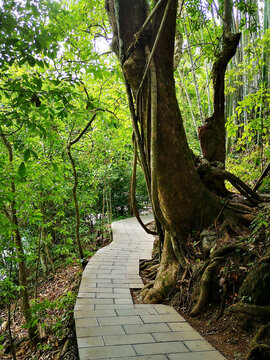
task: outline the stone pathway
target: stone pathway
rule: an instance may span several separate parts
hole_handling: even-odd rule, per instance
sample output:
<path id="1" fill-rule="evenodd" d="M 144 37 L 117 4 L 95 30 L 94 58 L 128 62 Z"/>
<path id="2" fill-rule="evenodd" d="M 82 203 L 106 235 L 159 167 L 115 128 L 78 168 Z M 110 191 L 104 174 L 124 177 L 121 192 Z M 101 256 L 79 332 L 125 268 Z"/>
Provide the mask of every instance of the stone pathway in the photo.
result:
<path id="1" fill-rule="evenodd" d="M 139 259 L 147 259 L 151 258 L 153 239 L 151 235 L 146 234 L 134 217 L 116 222 L 112 224 L 114 241 L 110 245 L 99 250 L 89 262 L 83 273 L 80 289 L 74 311 L 77 338 L 80 360 L 96 359 L 129 360 L 135 359 L 146 360 L 224 360 L 226 359 L 206 341 L 171 307 L 163 305 L 155 305 L 133 304 L 129 288 L 142 288 L 143 284 L 139 274 Z M 152 215 L 143 216 L 143 221 L 146 223 L 152 220 Z"/>

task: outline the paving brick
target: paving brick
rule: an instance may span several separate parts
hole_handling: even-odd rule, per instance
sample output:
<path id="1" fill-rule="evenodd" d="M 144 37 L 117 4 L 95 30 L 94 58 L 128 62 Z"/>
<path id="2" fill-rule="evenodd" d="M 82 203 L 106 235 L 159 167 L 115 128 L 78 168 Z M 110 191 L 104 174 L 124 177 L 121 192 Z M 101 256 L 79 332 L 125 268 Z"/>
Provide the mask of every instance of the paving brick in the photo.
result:
<path id="1" fill-rule="evenodd" d="M 113 274 L 115 275 L 109 274 L 105 274 L 101 272 L 102 273 L 97 274 L 97 278 L 100 279 L 126 279 L 126 275 L 121 274 L 123 273 L 119 274 Z"/>
<path id="2" fill-rule="evenodd" d="M 119 346 L 112 346 L 100 347 L 84 348 L 80 348 L 79 351 L 80 359 L 82 360 L 101 359 L 105 359 L 118 357 L 122 355 L 123 356 L 129 356 L 136 355 L 135 351 L 131 345 L 121 345 Z"/>
<path id="3" fill-rule="evenodd" d="M 97 293 L 96 297 L 99 298 L 106 298 L 123 299 L 131 299 L 131 295 L 130 292 L 126 293 L 128 292 L 122 293 L 105 293 L 99 292 L 101 293 Z"/>
<path id="4" fill-rule="evenodd" d="M 95 298 L 96 296 L 96 294 L 95 293 L 85 292 L 79 292 L 78 296 L 79 300 L 81 298 Z"/>
<path id="5" fill-rule="evenodd" d="M 133 345 L 135 350 L 138 355 L 164 354 L 175 353 L 184 353 L 189 352 L 189 351 L 185 345 L 181 342 L 163 342 L 161 343 L 149 344 L 145 344 Z"/>
<path id="6" fill-rule="evenodd" d="M 80 288 L 84 286 L 87 287 L 89 287 L 96 288 L 97 286 L 96 280 L 92 281 L 87 281 L 87 279 L 84 279 L 81 281 Z"/>
<path id="7" fill-rule="evenodd" d="M 116 293 L 128 293 L 130 296 L 130 291 L 129 287 L 115 287 L 114 289 L 113 287 L 113 292 Z"/>
<path id="8" fill-rule="evenodd" d="M 126 304 L 130 304 L 132 305 L 133 303 L 133 301 L 130 295 L 130 299 L 114 299 L 114 303 L 116 304 L 120 304 L 124 305 Z"/>
<path id="9" fill-rule="evenodd" d="M 76 327 L 81 327 L 96 326 L 98 325 L 97 320 L 96 318 L 85 318 L 81 319 L 76 319 Z"/>
<path id="10" fill-rule="evenodd" d="M 134 325 L 124 325 L 125 332 L 128 334 L 142 333 L 161 332 L 171 332 L 171 329 L 164 323 L 159 323 L 157 324 L 152 324 Z"/>
<path id="11" fill-rule="evenodd" d="M 169 322 L 185 322 L 185 319 L 182 317 L 177 313 L 177 314 L 173 315 L 175 314 L 156 315 L 142 315 L 141 317 L 144 323 L 150 323 Z"/>
<path id="12" fill-rule="evenodd" d="M 103 337 L 106 345 L 112 345 L 131 344 L 152 343 L 156 341 L 155 340 L 151 334 L 132 334 L 130 335 L 121 335 L 105 336 Z"/>
<path id="13" fill-rule="evenodd" d="M 161 304 L 157 305 L 154 305 L 154 307 L 160 315 L 161 314 L 178 314 L 178 313 L 173 307 Z"/>
<path id="14" fill-rule="evenodd" d="M 96 310 L 101 309 L 134 309 L 134 308 L 133 304 L 126 304 L 128 305 L 118 304 L 119 305 L 115 304 L 106 305 L 102 304 L 95 304 L 94 306 Z"/>
<path id="15" fill-rule="evenodd" d="M 99 299 L 87 298 L 89 299 L 85 298 L 78 298 L 76 304 L 90 304 L 88 305 L 93 304 L 114 304 L 113 299 Z"/>
<path id="16" fill-rule="evenodd" d="M 102 337 L 101 336 L 97 337 L 98 336 L 94 336 L 92 337 L 85 337 L 79 338 L 77 339 L 78 347 L 81 348 L 97 346 L 104 346 L 104 342 Z"/>
<path id="17" fill-rule="evenodd" d="M 156 310 L 152 307 L 148 307 L 150 308 L 143 308 L 139 309 L 139 308 L 131 310 L 132 309 L 123 309 L 121 308 L 116 310 L 117 314 L 120 316 L 129 316 L 142 315 L 153 314 L 151 315 L 157 314 Z"/>
<path id="18" fill-rule="evenodd" d="M 94 304 L 90 304 L 82 305 L 76 304 L 74 310 L 74 311 L 87 310 L 94 310 Z"/>
<path id="19" fill-rule="evenodd" d="M 92 283 L 97 283 L 102 284 L 102 283 L 106 284 L 110 284 L 112 283 L 112 279 L 110 278 L 102 278 L 104 279 L 96 278 L 93 278 L 89 279 L 83 279 L 83 282 L 87 284 Z"/>
<path id="20" fill-rule="evenodd" d="M 126 283 L 105 283 L 99 282 L 97 285 L 98 289 L 100 287 L 108 287 L 113 288 L 111 289 L 118 288 L 129 289 L 129 284 L 125 282 Z"/>
<path id="21" fill-rule="evenodd" d="M 178 341 L 189 340 L 198 340 L 203 339 L 201 335 L 198 332 L 194 331 L 180 331 L 180 332 L 160 333 L 152 333 L 153 337 L 155 338 L 157 342 L 171 341 L 175 341 L 180 340 Z"/>
<path id="22" fill-rule="evenodd" d="M 214 352 L 215 348 L 205 340 L 204 339 L 202 340 L 196 340 L 188 341 L 184 341 L 184 343 L 188 348 L 191 351 L 204 351 L 209 350 L 209 351 L 213 350 Z"/>
<path id="23" fill-rule="evenodd" d="M 131 284 L 129 285 L 131 289 L 139 289 L 143 288 L 144 285 L 142 281 L 141 283 L 135 283 L 137 284 L 133 283 L 129 283 Z"/>
<path id="24" fill-rule="evenodd" d="M 108 286 L 109 287 L 98 287 L 100 288 L 94 287 L 89 287 L 86 285 L 82 286 L 81 286 L 79 291 L 84 293 L 89 292 L 89 293 L 100 292 L 112 293 L 113 292 L 113 288 Z"/>
<path id="25" fill-rule="evenodd" d="M 80 328 L 76 328 L 76 333 L 78 338 L 81 337 L 104 336 L 104 335 L 125 334 L 123 327 L 118 325 L 119 326 L 98 326 L 100 327 L 94 326 L 84 327 Z"/>
<path id="26" fill-rule="evenodd" d="M 206 351 L 204 352 L 199 352 L 180 354 L 169 354 L 168 357 L 171 360 L 226 360 L 226 358 L 216 351 Z"/>
<path id="27" fill-rule="evenodd" d="M 143 323 L 140 317 L 138 316 L 120 316 L 116 317 L 106 317 L 98 318 L 98 321 L 101 326 L 104 325 L 118 325 L 137 324 L 141 324 Z"/>
<path id="28" fill-rule="evenodd" d="M 75 310 L 74 313 L 74 318 L 77 319 L 83 318 L 102 317 L 117 316 L 116 311 L 113 309 L 105 309 L 101 310 Z"/>
<path id="29" fill-rule="evenodd" d="M 178 323 L 167 323 L 168 325 L 172 330 L 173 331 L 194 331 L 194 329 L 186 322 L 182 322 Z"/>

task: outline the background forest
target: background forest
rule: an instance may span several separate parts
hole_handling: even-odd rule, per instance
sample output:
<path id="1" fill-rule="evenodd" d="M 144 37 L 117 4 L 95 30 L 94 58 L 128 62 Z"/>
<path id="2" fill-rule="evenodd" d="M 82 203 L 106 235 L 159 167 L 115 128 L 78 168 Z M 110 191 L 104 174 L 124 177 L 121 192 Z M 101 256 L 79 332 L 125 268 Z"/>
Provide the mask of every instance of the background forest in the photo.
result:
<path id="1" fill-rule="evenodd" d="M 18 311 L 15 305 L 21 297 L 24 317 L 32 345 L 38 340 L 35 335 L 41 314 L 55 305 L 39 297 L 40 286 L 59 268 L 84 263 L 110 236 L 109 224 L 113 220 L 129 215 L 129 193 L 133 159 L 132 128 L 121 68 L 110 46 L 113 36 L 102 0 L 39 1 L 35 0 L 5 0 L 0 2 L 0 240 L 0 296 L 2 313 L 9 318 L 5 326 L 11 339 L 12 315 Z M 253 188 L 270 159 L 269 69 L 270 63 L 270 1 L 238 0 L 233 3 L 233 33 L 242 32 L 237 52 L 230 62 L 226 74 L 226 168 Z M 180 4 L 175 47 L 175 80 L 179 105 L 182 113 L 189 144 L 196 155 L 201 153 L 197 129 L 213 113 L 211 70 L 220 48 L 223 28 L 223 0 L 207 1 L 187 0 Z M 139 210 L 147 207 L 149 202 L 142 172 L 138 170 L 136 199 Z M 73 293 L 67 293 L 56 301 L 58 307 L 72 305 L 75 298 Z M 270 192 L 269 178 L 265 177 L 259 189 L 263 192 Z M 0 352 L 8 337 L 3 331 L 0 335 Z M 53 326 L 60 326 L 56 319 Z M 13 348 L 13 358 L 17 357 Z"/>

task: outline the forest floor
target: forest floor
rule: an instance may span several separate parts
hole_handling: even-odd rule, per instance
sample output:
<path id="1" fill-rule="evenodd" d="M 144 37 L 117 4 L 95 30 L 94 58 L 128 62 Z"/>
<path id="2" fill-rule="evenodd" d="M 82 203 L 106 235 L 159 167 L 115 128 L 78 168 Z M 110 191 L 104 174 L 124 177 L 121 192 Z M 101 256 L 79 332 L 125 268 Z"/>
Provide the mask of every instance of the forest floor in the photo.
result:
<path id="1" fill-rule="evenodd" d="M 31 300 L 32 307 L 38 326 L 40 342 L 35 349 L 31 349 L 27 334 L 27 330 L 23 327 L 24 319 L 20 301 L 11 305 L 11 328 L 14 345 L 16 352 L 16 360 L 79 360 L 73 313 L 83 269 L 79 262 L 74 259 L 74 263 L 56 269 L 54 273 L 52 272 L 44 278 L 40 278 L 38 288 L 38 296 L 36 301 Z M 0 305 L 0 360 L 6 360 L 15 359 L 12 355 L 10 343 L 8 335 L 7 310 Z M 102 247 L 108 245 L 111 241 L 110 226 L 101 234 L 98 232 L 94 241 L 84 246 L 93 253 Z M 33 294 L 35 289 L 31 288 Z M 1 351 L 1 344 L 3 348 Z"/>
<path id="2" fill-rule="evenodd" d="M 29 359 L 34 360 L 38 359 L 43 360 L 77 360 L 78 356 L 75 329 L 73 317 L 73 308 L 77 293 L 80 281 L 80 276 L 82 272 L 81 266 L 76 264 L 70 265 L 65 268 L 60 268 L 45 281 L 41 282 L 39 288 L 39 294 L 36 306 L 39 324 L 43 323 L 45 325 L 39 327 L 40 343 L 35 350 L 32 350 L 27 339 L 27 331 L 22 327 L 24 320 L 20 304 L 13 304 L 11 308 L 12 314 L 11 328 L 16 350 L 16 356 L 17 360 L 24 360 Z M 2 352 L 0 350 L 0 358 L 4 360 L 13 359 L 10 349 L 9 341 L 6 334 L 3 343 L 4 348 Z M 7 334 L 7 315 L 5 309 L 0 309 L 0 315 L 3 333 Z"/>

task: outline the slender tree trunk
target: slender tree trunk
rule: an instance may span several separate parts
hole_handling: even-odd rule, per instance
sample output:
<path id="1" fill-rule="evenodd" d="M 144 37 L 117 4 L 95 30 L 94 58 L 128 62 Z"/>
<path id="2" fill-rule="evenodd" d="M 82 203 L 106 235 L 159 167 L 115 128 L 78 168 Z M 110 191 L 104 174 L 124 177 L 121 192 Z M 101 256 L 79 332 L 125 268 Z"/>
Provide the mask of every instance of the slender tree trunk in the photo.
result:
<path id="1" fill-rule="evenodd" d="M 19 282 L 22 287 L 21 294 L 22 298 L 23 312 L 28 328 L 29 339 L 31 344 L 34 348 L 38 341 L 37 329 L 36 325 L 32 325 L 32 318 L 28 292 L 27 271 L 24 256 L 24 251 L 20 232 L 19 228 L 19 224 L 17 214 L 15 198 L 16 194 L 16 190 L 15 183 L 12 176 L 11 185 L 11 191 L 13 195 L 13 199 L 11 203 L 11 221 L 14 226 L 14 237 L 17 255 L 18 260 L 19 274 Z M 9 163 L 13 169 L 13 150 L 11 144 L 3 133 L 2 129 L 0 128 L 1 137 L 4 144 L 7 149 L 9 156 Z"/>
<path id="2" fill-rule="evenodd" d="M 199 136 L 203 155 L 209 162 L 217 161 L 225 163 L 226 152 L 225 141 L 225 96 L 224 92 L 225 86 L 225 74 L 228 63 L 235 54 L 240 38 L 240 34 L 231 34 L 232 14 L 232 5 L 230 0 L 226 0 L 224 4 L 225 14 L 224 13 L 225 22 L 224 27 L 223 44 L 222 49 L 215 62 L 213 65 L 213 72 L 212 70 L 214 94 L 213 101 L 214 111 L 211 117 L 205 120 L 205 124 L 199 128 Z M 220 191 L 222 192 L 222 187 Z"/>
<path id="3" fill-rule="evenodd" d="M 211 116 L 211 105 L 210 88 L 209 76 L 207 60 L 205 60 L 205 67 L 206 75 L 207 89 L 208 105 L 208 116 Z"/>
<path id="4" fill-rule="evenodd" d="M 16 360 L 16 352 L 15 350 L 13 338 L 11 328 L 11 307 L 10 300 L 7 305 L 7 309 L 8 317 L 7 321 L 8 325 L 8 330 L 9 338 L 11 349 L 13 360 Z"/>
<path id="5" fill-rule="evenodd" d="M 77 196 L 78 178 L 75 162 L 72 155 L 71 151 L 71 147 L 78 142 L 89 129 L 94 120 L 96 116 L 96 112 L 95 112 L 86 126 L 76 138 L 75 140 L 69 142 L 67 149 L 68 155 L 72 166 L 72 170 L 74 179 L 74 182 L 72 190 L 73 195 L 73 199 L 75 207 L 76 219 L 76 224 L 75 235 L 81 260 L 82 262 L 82 266 L 85 267 L 86 265 L 86 260 L 84 259 L 84 255 L 80 239 L 80 216 L 79 205 Z"/>
<path id="6" fill-rule="evenodd" d="M 81 261 L 82 260 L 84 259 L 84 255 L 80 239 L 80 214 L 78 201 L 77 196 L 78 179 L 76 167 L 74 160 L 71 153 L 71 146 L 68 146 L 68 156 L 69 156 L 72 167 L 74 182 L 72 190 L 74 204 L 75 208 L 76 218 L 76 222 L 75 235 L 78 248 L 80 256 Z"/>
<path id="7" fill-rule="evenodd" d="M 39 271 L 39 267 L 41 255 L 41 241 L 43 228 L 41 227 L 39 228 L 38 243 L 38 255 L 36 263 L 35 276 L 35 299 L 37 299 L 38 295 L 38 289 Z"/>

